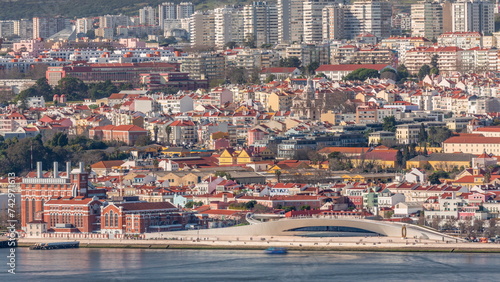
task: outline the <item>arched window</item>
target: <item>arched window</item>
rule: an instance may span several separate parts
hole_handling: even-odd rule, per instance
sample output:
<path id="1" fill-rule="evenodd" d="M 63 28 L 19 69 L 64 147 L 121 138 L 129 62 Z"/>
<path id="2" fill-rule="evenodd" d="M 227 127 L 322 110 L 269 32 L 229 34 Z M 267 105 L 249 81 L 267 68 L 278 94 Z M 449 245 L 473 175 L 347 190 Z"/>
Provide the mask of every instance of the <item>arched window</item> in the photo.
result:
<path id="1" fill-rule="evenodd" d="M 118 214 L 115 213 L 114 216 L 114 226 L 117 227 L 118 227 Z"/>
<path id="2" fill-rule="evenodd" d="M 30 215 L 30 221 L 35 220 L 36 210 L 36 202 L 34 198 L 32 199 L 32 203 Z"/>
<path id="3" fill-rule="evenodd" d="M 105 218 L 105 224 L 104 224 L 107 228 L 109 225 L 109 213 L 106 213 Z"/>
<path id="4" fill-rule="evenodd" d="M 27 199 L 25 201 L 25 209 L 24 213 L 26 221 L 27 224 L 30 220 L 29 218 L 30 212 L 30 201 L 31 200 Z"/>

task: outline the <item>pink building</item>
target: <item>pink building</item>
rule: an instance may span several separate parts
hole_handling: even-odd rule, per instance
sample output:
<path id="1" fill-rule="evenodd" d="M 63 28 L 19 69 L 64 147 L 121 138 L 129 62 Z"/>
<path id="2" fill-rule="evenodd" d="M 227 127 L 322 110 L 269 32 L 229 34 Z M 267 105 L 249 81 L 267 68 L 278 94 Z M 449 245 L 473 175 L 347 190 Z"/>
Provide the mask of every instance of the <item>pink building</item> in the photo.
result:
<path id="1" fill-rule="evenodd" d="M 252 129 L 248 130 L 248 145 L 250 146 L 254 144 L 255 142 L 256 141 L 263 140 L 265 136 L 265 132 L 257 128 L 258 129 Z"/>
<path id="2" fill-rule="evenodd" d="M 13 46 L 13 50 L 15 53 L 19 53 L 33 57 L 35 57 L 39 56 L 40 52 L 44 50 L 45 46 L 44 42 L 38 39 L 35 39 L 31 40 L 22 40 L 18 43 L 14 43 Z"/>

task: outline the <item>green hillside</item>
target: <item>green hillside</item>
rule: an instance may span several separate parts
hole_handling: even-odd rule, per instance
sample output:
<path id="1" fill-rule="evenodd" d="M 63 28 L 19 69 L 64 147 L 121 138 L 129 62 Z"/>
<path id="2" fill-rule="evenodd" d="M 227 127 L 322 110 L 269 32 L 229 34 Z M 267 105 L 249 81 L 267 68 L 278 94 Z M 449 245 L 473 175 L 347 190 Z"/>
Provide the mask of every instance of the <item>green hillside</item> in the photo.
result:
<path id="1" fill-rule="evenodd" d="M 183 1 L 178 0 L 174 1 L 162 0 L 107 0 L 103 1 L 99 0 L 0 0 L 0 20 L 12 19 L 31 18 L 37 16 L 63 16 L 72 18 L 77 17 L 81 17 L 96 16 L 108 14 L 115 14 L 138 15 L 138 10 L 145 6 L 151 6 L 155 7 L 162 2 L 171 2 L 178 3 Z M 192 0 L 197 9 L 210 9 L 221 6 L 225 4 L 236 4 L 250 2 L 246 0 Z M 189 2 L 189 0 L 184 0 L 184 2 Z"/>

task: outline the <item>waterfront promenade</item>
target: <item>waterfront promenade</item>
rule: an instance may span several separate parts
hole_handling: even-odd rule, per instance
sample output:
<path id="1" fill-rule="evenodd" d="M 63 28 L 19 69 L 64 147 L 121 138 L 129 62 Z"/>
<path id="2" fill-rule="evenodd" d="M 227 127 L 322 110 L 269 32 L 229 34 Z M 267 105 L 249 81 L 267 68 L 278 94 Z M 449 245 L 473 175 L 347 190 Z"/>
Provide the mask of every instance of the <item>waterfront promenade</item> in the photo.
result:
<path id="1" fill-rule="evenodd" d="M 500 252 L 500 244 L 490 243 L 462 243 L 450 240 L 446 241 L 396 238 L 386 237 L 312 237 L 278 236 L 267 237 L 263 236 L 218 236 L 208 237 L 179 236 L 179 237 L 143 239 L 80 239 L 80 247 L 101 248 L 149 248 L 196 249 L 264 249 L 270 246 L 277 247 L 286 247 L 292 250 L 312 250 L 325 251 L 329 250 L 346 251 L 433 251 L 450 252 Z M 37 243 L 72 241 L 59 238 L 32 238 L 19 240 L 19 246 L 28 246 Z"/>

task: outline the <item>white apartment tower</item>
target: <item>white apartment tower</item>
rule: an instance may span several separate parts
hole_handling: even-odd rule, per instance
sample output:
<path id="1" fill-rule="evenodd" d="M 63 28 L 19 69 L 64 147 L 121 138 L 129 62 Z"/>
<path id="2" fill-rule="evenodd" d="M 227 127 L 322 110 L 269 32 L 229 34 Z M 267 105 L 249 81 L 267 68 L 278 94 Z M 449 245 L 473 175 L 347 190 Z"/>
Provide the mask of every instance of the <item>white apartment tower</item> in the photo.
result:
<path id="1" fill-rule="evenodd" d="M 156 16 L 155 9 L 152 7 L 150 5 L 139 10 L 139 24 L 144 25 L 156 25 Z"/>
<path id="2" fill-rule="evenodd" d="M 351 5 L 344 15 L 345 21 L 345 38 L 353 38 L 362 33 L 369 33 L 379 38 L 385 38 L 389 37 L 391 33 L 391 29 L 392 7 L 390 2 L 382 0 L 357 0 Z"/>
<path id="3" fill-rule="evenodd" d="M 244 18 L 244 34 L 245 40 L 253 40 L 256 46 L 259 47 L 263 44 L 275 44 L 278 40 L 278 16 L 276 4 L 269 2 L 254 2 L 251 4 L 244 6 L 243 14 Z"/>
<path id="4" fill-rule="evenodd" d="M 7 20 L 5 21 L 0 21 L 0 37 L 10 37 L 14 35 L 14 21 L 12 20 Z"/>
<path id="5" fill-rule="evenodd" d="M 210 47 L 215 46 L 215 42 L 216 38 L 215 33 L 216 30 L 215 25 L 215 14 L 213 13 L 196 11 L 190 18 L 190 41 L 192 47 Z"/>
<path id="6" fill-rule="evenodd" d="M 303 3 L 303 41 L 307 43 L 317 43 L 322 41 L 323 37 L 322 31 L 322 27 L 323 8 L 329 5 L 333 4 L 337 2 L 336 0 L 308 0 Z"/>
<path id="7" fill-rule="evenodd" d="M 178 19 L 189 18 L 194 12 L 194 6 L 192 2 L 182 2 L 176 6 L 176 18 Z"/>
<path id="8" fill-rule="evenodd" d="M 464 0 L 464 1 L 452 3 L 452 32 L 480 32 L 484 34 L 490 34 L 495 31 L 494 22 L 494 5 L 492 2 L 479 0 Z"/>
<path id="9" fill-rule="evenodd" d="M 14 21 L 14 33 L 18 35 L 21 39 L 31 39 L 33 35 L 33 21 L 28 19 L 22 19 Z"/>
<path id="10" fill-rule="evenodd" d="M 243 42 L 244 38 L 244 22 L 242 10 L 229 7 L 222 8 L 218 8 L 214 10 L 215 18 L 215 44 L 218 48 L 222 48 L 226 43 L 231 42 L 235 42 L 239 43 Z"/>
<path id="11" fill-rule="evenodd" d="M 70 20 L 66 18 L 54 17 L 51 18 L 47 17 L 34 17 L 33 20 L 33 39 L 42 38 L 47 38 L 66 28 L 71 26 Z"/>
<path id="12" fill-rule="evenodd" d="M 176 6 L 174 3 L 170 2 L 164 2 L 158 6 L 158 16 L 159 24 L 161 28 L 164 28 L 164 21 L 167 20 L 176 19 Z"/>
<path id="13" fill-rule="evenodd" d="M 411 26 L 412 36 L 419 37 L 424 37 L 428 39 L 434 39 L 443 33 L 443 8 L 439 2 L 423 1 L 416 4 L 411 4 Z"/>
<path id="14" fill-rule="evenodd" d="M 303 0 L 277 0 L 278 26 L 278 39 L 279 43 L 290 43 L 294 42 L 301 43 L 303 40 L 304 27 L 303 26 L 304 22 L 303 17 Z"/>
<path id="15" fill-rule="evenodd" d="M 93 24 L 93 19 L 91 18 L 78 18 L 76 21 L 76 33 L 86 33 L 90 30 L 94 29 Z"/>
<path id="16" fill-rule="evenodd" d="M 323 8 L 322 13 L 322 37 L 324 41 L 338 40 L 345 38 L 344 31 L 344 13 L 346 9 L 346 6 L 341 4 L 332 4 L 334 5 L 329 5 Z"/>

